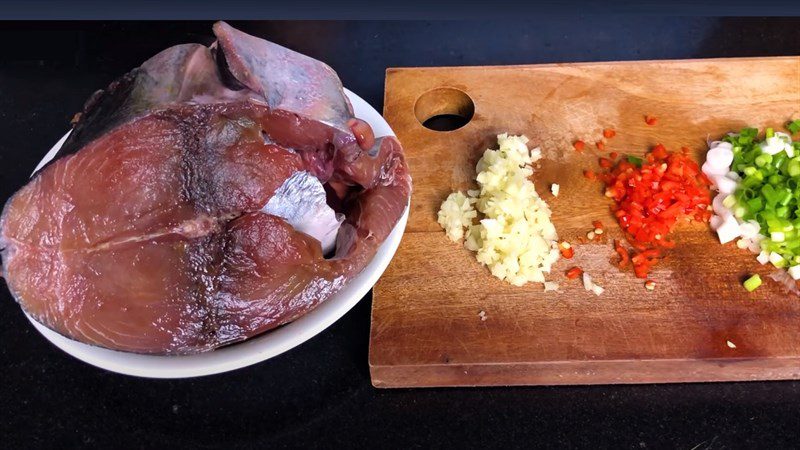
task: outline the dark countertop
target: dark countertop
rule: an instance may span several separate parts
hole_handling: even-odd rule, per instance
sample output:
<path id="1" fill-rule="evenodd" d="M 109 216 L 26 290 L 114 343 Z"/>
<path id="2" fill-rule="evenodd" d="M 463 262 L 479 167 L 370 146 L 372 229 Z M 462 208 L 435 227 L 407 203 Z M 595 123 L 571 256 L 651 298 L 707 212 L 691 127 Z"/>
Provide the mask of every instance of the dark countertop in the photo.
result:
<path id="1" fill-rule="evenodd" d="M 294 350 L 266 362 L 227 374 L 189 380 L 148 380 L 117 375 L 81 363 L 52 346 L 29 325 L 3 285 L 0 291 L 0 380 L 0 443 L 5 448 L 74 448 L 80 446 L 106 448 L 351 447 L 505 447 L 740 448 L 777 448 L 797 445 L 800 438 L 800 382 L 766 382 L 671 385 L 390 390 L 377 390 L 370 385 L 367 361 L 370 296 L 332 327 Z M 735 19 L 634 16 L 578 17 L 549 16 L 527 21 L 463 22 L 311 22 L 233 23 L 246 30 L 330 63 L 347 86 L 380 110 L 382 106 L 384 69 L 393 66 L 463 65 L 783 55 L 800 53 L 800 19 Z M 67 130 L 69 120 L 91 93 L 167 46 L 192 41 L 211 43 L 210 22 L 0 23 L 0 36 L 5 44 L 0 69 L 0 202 L 21 186 L 44 153 Z"/>

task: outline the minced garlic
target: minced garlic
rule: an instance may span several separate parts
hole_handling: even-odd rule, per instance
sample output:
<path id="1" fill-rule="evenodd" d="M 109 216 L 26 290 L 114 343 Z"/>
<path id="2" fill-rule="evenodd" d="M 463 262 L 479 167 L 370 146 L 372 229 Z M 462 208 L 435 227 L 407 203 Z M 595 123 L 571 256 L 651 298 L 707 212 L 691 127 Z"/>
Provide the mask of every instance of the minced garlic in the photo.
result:
<path id="1" fill-rule="evenodd" d="M 438 222 L 446 231 L 447 236 L 454 242 L 457 242 L 464 237 L 464 229 L 472 225 L 473 219 L 477 217 L 477 213 L 472 206 L 474 200 L 465 196 L 460 192 L 455 192 L 450 194 L 442 204 L 438 216 Z"/>
<path id="2" fill-rule="evenodd" d="M 457 241 L 463 237 L 466 228 L 465 247 L 476 252 L 477 260 L 487 266 L 494 276 L 518 286 L 530 281 L 543 283 L 552 266 L 559 257 L 556 229 L 550 219 L 552 213 L 545 201 L 540 198 L 529 178 L 533 173 L 532 163 L 540 159 L 541 155 L 539 148 L 528 151 L 526 137 L 501 134 L 498 138 L 499 149 L 487 149 L 476 166 L 479 190 L 469 190 L 466 196 L 460 193 L 451 193 L 443 203 L 439 212 L 438 220 L 451 240 Z M 483 215 L 478 224 L 472 223 L 478 212 Z"/>

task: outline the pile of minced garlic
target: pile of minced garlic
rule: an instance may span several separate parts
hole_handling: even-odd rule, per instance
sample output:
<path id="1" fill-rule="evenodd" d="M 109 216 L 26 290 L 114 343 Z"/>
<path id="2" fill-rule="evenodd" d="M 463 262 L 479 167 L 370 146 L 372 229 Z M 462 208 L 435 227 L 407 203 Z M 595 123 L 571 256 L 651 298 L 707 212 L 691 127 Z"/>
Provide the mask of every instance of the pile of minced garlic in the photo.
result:
<path id="1" fill-rule="evenodd" d="M 452 241 L 457 242 L 465 237 L 464 246 L 475 253 L 477 260 L 488 267 L 494 276 L 517 286 L 530 282 L 545 283 L 544 274 L 550 272 L 552 266 L 559 258 L 556 229 L 550 219 L 552 213 L 545 201 L 540 198 L 529 178 L 534 173 L 531 164 L 542 158 L 539 148 L 528 151 L 526 137 L 501 134 L 498 138 L 499 150 L 487 149 L 476 167 L 479 190 L 468 190 L 466 196 L 460 192 L 451 193 L 442 204 L 438 216 L 438 222 Z M 557 289 L 556 283 L 546 282 L 546 290 Z M 478 218 L 478 212 L 483 216 L 476 225 L 473 219 Z"/>

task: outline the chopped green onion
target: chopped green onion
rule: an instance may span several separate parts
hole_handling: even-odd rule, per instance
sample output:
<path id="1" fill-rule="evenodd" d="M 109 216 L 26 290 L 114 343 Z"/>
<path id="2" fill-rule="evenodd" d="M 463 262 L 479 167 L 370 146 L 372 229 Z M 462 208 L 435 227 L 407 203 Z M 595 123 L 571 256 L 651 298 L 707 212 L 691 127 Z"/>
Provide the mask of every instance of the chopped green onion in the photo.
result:
<path id="1" fill-rule="evenodd" d="M 627 161 L 632 164 L 633 164 L 638 167 L 642 167 L 643 160 L 640 158 L 635 156 L 629 155 L 627 155 Z"/>
<path id="2" fill-rule="evenodd" d="M 758 197 L 747 200 L 746 204 L 748 209 L 752 212 L 754 213 L 760 211 L 763 207 L 763 203 L 762 198 Z"/>
<path id="3" fill-rule="evenodd" d="M 797 132 L 800 131 L 800 119 L 797 119 L 792 121 L 787 124 L 787 129 L 793 134 L 799 133 Z"/>
<path id="4" fill-rule="evenodd" d="M 771 165 L 777 169 L 783 169 L 788 158 L 785 153 L 786 152 L 781 152 L 773 156 L 771 161 Z"/>
<path id="5" fill-rule="evenodd" d="M 799 160 L 793 157 L 788 164 L 787 169 L 788 175 L 791 177 L 795 177 L 800 176 L 800 160 Z"/>
<path id="6" fill-rule="evenodd" d="M 752 292 L 756 289 L 762 284 L 762 280 L 758 274 L 755 274 L 750 277 L 744 281 L 743 286 L 748 292 Z"/>
<path id="7" fill-rule="evenodd" d="M 722 140 L 731 144 L 734 158 L 729 167 L 740 176 L 737 187 L 734 193 L 725 197 L 722 204 L 735 215 L 740 222 L 752 220 L 758 223 L 762 237 L 758 245 L 772 264 L 779 268 L 800 265 L 800 142 L 788 140 L 793 145 L 787 154 L 786 149 L 770 155 L 764 152 L 758 129 L 746 127 L 737 134 L 725 136 Z M 787 128 L 793 133 L 800 133 L 800 118 L 787 124 Z M 779 137 L 786 141 L 785 136 L 772 129 L 765 129 L 765 139 Z"/>

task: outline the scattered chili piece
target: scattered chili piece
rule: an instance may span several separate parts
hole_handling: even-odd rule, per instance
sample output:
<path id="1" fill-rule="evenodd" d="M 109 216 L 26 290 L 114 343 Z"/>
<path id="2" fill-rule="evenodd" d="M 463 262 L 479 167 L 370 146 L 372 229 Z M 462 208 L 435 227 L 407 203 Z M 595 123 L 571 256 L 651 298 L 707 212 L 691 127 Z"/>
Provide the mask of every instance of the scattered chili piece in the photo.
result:
<path id="1" fill-rule="evenodd" d="M 592 226 L 593 225 L 595 229 L 603 229 L 604 227 L 602 222 L 598 220 L 596 220 L 592 222 Z"/>
<path id="2" fill-rule="evenodd" d="M 607 158 L 601 157 L 599 159 L 599 163 L 600 167 L 605 168 L 607 169 L 612 167 L 613 165 L 613 161 Z"/>
<path id="3" fill-rule="evenodd" d="M 605 143 L 602 141 L 597 141 L 596 144 L 597 149 L 601 151 L 604 151 L 605 149 Z"/>
<path id="4" fill-rule="evenodd" d="M 614 160 L 616 160 L 619 156 L 618 152 L 615 152 L 613 151 L 609 153 L 609 157 Z"/>
<path id="5" fill-rule="evenodd" d="M 567 259 L 571 259 L 574 255 L 575 251 L 573 247 L 567 242 L 566 241 L 562 241 L 559 245 L 559 250 L 561 254 L 561 256 Z"/>
<path id="6" fill-rule="evenodd" d="M 655 281 L 651 280 L 647 280 L 644 284 L 645 288 L 649 291 L 653 291 L 655 288 Z"/>
<path id="7" fill-rule="evenodd" d="M 590 180 L 596 180 L 596 174 L 591 170 L 584 170 L 583 173 L 584 177 Z"/>
<path id="8" fill-rule="evenodd" d="M 579 140 L 572 144 L 576 151 L 581 152 L 583 151 L 585 147 L 585 143 L 583 141 Z"/>
<path id="9" fill-rule="evenodd" d="M 604 129 L 603 131 L 603 135 L 604 137 L 609 139 L 615 137 L 616 133 L 615 130 L 611 129 Z"/>
<path id="10" fill-rule="evenodd" d="M 648 115 L 645 116 L 645 121 L 647 125 L 652 126 L 656 124 L 658 119 L 656 117 Z"/>
<path id="11" fill-rule="evenodd" d="M 667 151 L 664 145 L 663 145 L 659 143 L 651 150 L 650 154 L 653 158 L 660 159 L 666 159 L 668 155 Z M 652 161 L 647 161 L 650 162 Z"/>
<path id="12" fill-rule="evenodd" d="M 616 253 L 620 256 L 620 260 L 617 264 L 620 269 L 625 269 L 628 265 L 630 261 L 630 258 L 627 250 L 620 244 L 619 240 L 614 239 L 614 246 Z"/>
<path id="13" fill-rule="evenodd" d="M 630 259 L 633 264 L 635 276 L 639 278 L 647 278 L 652 266 L 656 264 L 660 259 L 660 250 L 656 248 L 650 248 L 645 250 L 644 250 L 637 253 Z"/>
<path id="14" fill-rule="evenodd" d="M 575 279 L 579 277 L 583 274 L 583 270 L 579 267 L 576 266 L 566 271 L 566 278 L 569 279 Z"/>

